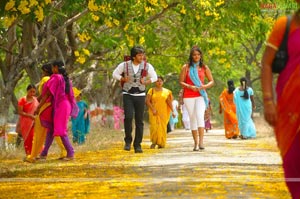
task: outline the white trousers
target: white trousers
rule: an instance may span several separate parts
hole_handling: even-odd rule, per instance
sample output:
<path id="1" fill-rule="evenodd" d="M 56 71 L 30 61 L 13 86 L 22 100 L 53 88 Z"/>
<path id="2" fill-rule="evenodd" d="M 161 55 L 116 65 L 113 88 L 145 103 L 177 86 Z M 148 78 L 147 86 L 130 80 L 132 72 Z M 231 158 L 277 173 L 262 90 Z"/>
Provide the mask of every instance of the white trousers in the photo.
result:
<path id="1" fill-rule="evenodd" d="M 198 130 L 199 127 L 204 127 L 205 125 L 204 119 L 205 107 L 205 102 L 203 97 L 201 96 L 193 98 L 184 98 L 183 100 L 190 118 L 190 124 L 191 130 Z"/>

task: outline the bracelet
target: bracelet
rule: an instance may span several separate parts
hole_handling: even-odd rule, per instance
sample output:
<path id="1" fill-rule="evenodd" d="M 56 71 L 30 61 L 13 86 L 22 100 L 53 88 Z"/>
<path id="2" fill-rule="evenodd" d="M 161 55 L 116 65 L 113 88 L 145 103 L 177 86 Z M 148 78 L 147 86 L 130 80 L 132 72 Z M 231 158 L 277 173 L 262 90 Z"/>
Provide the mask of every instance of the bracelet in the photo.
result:
<path id="1" fill-rule="evenodd" d="M 272 93 L 270 92 L 265 92 L 263 95 L 267 97 L 272 97 Z"/>
<path id="2" fill-rule="evenodd" d="M 265 97 L 264 96 L 263 101 L 273 101 L 273 97 Z"/>
<path id="3" fill-rule="evenodd" d="M 267 101 L 263 103 L 266 105 L 274 104 L 273 103 L 273 101 Z"/>

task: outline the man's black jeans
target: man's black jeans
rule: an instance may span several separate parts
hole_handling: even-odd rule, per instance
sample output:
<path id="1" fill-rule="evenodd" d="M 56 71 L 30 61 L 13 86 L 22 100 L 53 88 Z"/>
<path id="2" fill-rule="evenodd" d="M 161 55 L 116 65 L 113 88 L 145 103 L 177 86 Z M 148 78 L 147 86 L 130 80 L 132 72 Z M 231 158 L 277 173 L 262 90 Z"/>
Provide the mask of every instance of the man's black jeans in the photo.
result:
<path id="1" fill-rule="evenodd" d="M 143 137 L 143 130 L 144 126 L 143 119 L 145 104 L 145 96 L 133 96 L 128 94 L 124 94 L 123 97 L 123 102 L 125 118 L 124 119 L 125 136 L 124 140 L 126 144 L 131 144 L 133 139 L 132 136 L 132 125 L 133 117 L 135 120 L 135 136 L 133 145 L 135 149 L 140 148 L 141 148 L 141 144 Z"/>

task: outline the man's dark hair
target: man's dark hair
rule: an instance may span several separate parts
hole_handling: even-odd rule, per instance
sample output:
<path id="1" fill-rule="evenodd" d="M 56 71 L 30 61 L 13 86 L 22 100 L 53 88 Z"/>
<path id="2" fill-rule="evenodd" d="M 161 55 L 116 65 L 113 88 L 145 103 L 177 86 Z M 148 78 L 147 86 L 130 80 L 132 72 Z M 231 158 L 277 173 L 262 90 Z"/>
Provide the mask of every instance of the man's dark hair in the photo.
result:
<path id="1" fill-rule="evenodd" d="M 134 46 L 131 50 L 130 54 L 132 62 L 133 60 L 133 59 L 137 54 L 142 53 L 144 54 L 145 52 L 143 48 L 144 47 L 138 46 Z"/>

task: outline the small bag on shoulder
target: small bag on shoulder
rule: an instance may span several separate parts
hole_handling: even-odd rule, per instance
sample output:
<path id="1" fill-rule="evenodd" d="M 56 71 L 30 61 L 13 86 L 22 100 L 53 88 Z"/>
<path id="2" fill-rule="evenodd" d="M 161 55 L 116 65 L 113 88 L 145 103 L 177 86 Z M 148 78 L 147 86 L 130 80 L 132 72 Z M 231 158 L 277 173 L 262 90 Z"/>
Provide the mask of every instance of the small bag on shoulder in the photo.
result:
<path id="1" fill-rule="evenodd" d="M 291 16 L 289 14 L 286 27 L 283 39 L 277 52 L 276 51 L 275 57 L 272 63 L 272 72 L 275 73 L 280 73 L 285 67 L 288 60 L 287 43 L 291 20 Z"/>

